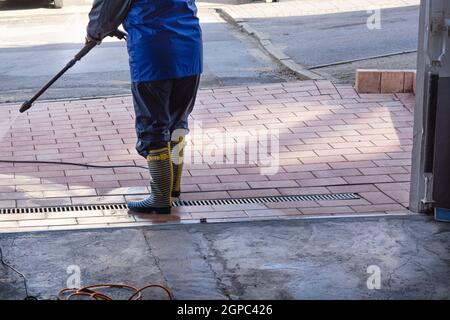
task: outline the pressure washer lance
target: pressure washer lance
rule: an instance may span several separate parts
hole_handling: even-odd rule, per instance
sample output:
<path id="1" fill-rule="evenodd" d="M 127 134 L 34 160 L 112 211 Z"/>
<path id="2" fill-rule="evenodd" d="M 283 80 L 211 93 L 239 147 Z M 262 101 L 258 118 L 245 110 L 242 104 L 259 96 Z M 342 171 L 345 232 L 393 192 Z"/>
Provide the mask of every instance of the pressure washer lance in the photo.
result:
<path id="1" fill-rule="evenodd" d="M 85 45 L 74 57 L 73 59 L 69 61 L 65 67 L 46 84 L 34 95 L 31 99 L 24 102 L 19 110 L 21 114 L 31 108 L 32 104 L 54 83 L 66 72 L 71 68 L 86 55 L 95 47 L 98 43 L 94 41 L 88 41 Z M 127 40 L 127 34 L 119 30 L 115 30 L 117 31 L 112 32 L 109 36 Z"/>

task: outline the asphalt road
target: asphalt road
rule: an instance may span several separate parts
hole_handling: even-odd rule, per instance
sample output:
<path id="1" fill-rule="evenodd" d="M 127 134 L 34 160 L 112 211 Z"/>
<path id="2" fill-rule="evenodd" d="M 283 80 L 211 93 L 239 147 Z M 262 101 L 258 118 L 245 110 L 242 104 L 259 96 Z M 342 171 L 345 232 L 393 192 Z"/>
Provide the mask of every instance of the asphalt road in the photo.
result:
<path id="1" fill-rule="evenodd" d="M 21 10 L 6 10 L 0 12 L 0 62 L 0 102 L 19 102 L 25 100 L 64 66 L 83 45 L 84 34 L 89 6 L 67 7 L 61 10 L 48 9 L 36 6 L 28 7 L 21 5 Z M 204 36 L 205 64 L 201 87 L 211 87 L 257 83 L 277 82 L 292 79 L 279 69 L 279 65 L 262 52 L 254 41 L 241 33 L 234 27 L 229 25 L 210 8 L 201 8 L 199 12 Z M 109 39 L 96 48 L 53 86 L 41 99 L 77 98 L 82 97 L 105 96 L 130 93 L 128 59 L 125 42 Z"/>
<path id="2" fill-rule="evenodd" d="M 271 41 L 297 62 L 309 67 L 394 53 L 413 50 L 417 50 L 419 6 L 409 6 L 405 7 L 380 10 L 380 29 L 370 30 L 367 26 L 367 20 L 374 12 L 359 11 L 355 12 L 278 18 L 250 19 L 246 22 L 257 30 L 269 35 Z"/>

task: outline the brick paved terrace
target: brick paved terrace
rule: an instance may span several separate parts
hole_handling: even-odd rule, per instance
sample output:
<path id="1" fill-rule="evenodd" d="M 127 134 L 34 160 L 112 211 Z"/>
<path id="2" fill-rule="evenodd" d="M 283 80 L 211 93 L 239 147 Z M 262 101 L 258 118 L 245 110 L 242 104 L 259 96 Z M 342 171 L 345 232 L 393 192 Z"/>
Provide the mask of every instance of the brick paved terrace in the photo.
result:
<path id="1" fill-rule="evenodd" d="M 414 96 L 407 94 L 357 94 L 352 87 L 336 85 L 328 81 L 303 81 L 297 82 L 200 90 L 191 121 L 193 127 L 182 185 L 182 199 L 212 199 L 282 195 L 324 194 L 348 192 L 357 192 L 362 198 L 357 200 L 311 201 L 242 205 L 181 207 L 174 209 L 174 215 L 166 217 L 151 215 L 130 215 L 124 210 L 89 211 L 66 213 L 6 214 L 0 216 L 0 231 L 6 231 L 135 225 L 164 222 L 194 222 L 204 218 L 215 221 L 292 218 L 314 215 L 394 214 L 407 213 L 411 156 Z M 98 165 L 146 165 L 145 160 L 139 157 L 134 150 L 135 139 L 133 108 L 130 96 L 101 99 L 49 102 L 39 102 L 26 114 L 18 114 L 18 104 L 0 105 L 0 159 L 5 160 L 32 161 L 65 161 Z M 77 166 L 28 163 L 0 163 L 0 208 L 7 208 L 110 203 L 123 203 L 127 200 L 141 198 L 148 192 L 148 171 L 138 168 L 86 168 Z M 264 134 L 269 138 L 272 164 L 278 164 L 276 174 L 267 174 L 266 164 L 254 157 L 265 147 Z M 258 145 L 259 149 L 245 147 L 246 161 L 233 160 L 233 152 L 223 151 L 237 149 L 248 141 L 251 146 Z"/>

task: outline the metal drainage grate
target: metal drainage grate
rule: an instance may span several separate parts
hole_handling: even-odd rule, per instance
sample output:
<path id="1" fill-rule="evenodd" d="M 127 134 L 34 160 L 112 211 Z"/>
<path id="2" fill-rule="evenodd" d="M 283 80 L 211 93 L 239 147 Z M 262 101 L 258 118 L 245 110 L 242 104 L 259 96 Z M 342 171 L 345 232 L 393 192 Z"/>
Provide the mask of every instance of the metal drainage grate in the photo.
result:
<path id="1" fill-rule="evenodd" d="M 276 196 L 264 197 L 244 198 L 224 199 L 210 200 L 185 200 L 175 201 L 173 204 L 174 207 L 183 206 L 196 206 L 219 205 L 232 205 L 251 204 L 270 203 L 283 202 L 306 201 L 315 201 L 338 200 L 353 200 L 360 199 L 359 195 L 355 193 L 341 193 L 339 194 L 321 194 L 309 195 L 287 196 Z"/>
<path id="2" fill-rule="evenodd" d="M 127 209 L 127 204 L 106 204 L 104 205 L 86 205 L 72 206 L 38 207 L 16 208 L 12 208 L 0 209 L 0 214 L 22 214 L 43 213 L 58 213 L 58 212 L 62 213 L 66 212 L 83 211 L 108 210 L 120 210 Z"/>
<path id="3" fill-rule="evenodd" d="M 314 201 L 347 200 L 356 200 L 361 198 L 357 193 L 341 193 L 339 194 L 319 194 L 309 195 L 287 196 L 276 196 L 264 197 L 242 198 L 226 199 L 204 200 L 181 200 L 172 202 L 174 207 L 189 206 L 229 205 L 255 204 L 266 203 L 288 202 L 299 201 Z M 88 205 L 70 206 L 40 207 L 12 208 L 0 209 L 0 214 L 21 214 L 44 213 L 49 213 L 83 211 L 106 210 L 127 210 L 127 204 L 105 204 L 103 205 Z"/>

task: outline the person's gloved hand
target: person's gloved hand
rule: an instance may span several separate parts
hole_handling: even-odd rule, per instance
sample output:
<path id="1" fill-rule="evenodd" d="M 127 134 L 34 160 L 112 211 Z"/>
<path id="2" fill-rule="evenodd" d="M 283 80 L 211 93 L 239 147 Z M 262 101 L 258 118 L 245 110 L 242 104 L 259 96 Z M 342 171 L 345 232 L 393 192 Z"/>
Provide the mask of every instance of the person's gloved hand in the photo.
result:
<path id="1" fill-rule="evenodd" d="M 91 43 L 93 42 L 97 44 L 97 45 L 101 43 L 101 39 L 100 41 L 93 38 L 88 34 L 86 34 L 85 39 L 85 44 Z"/>
<path id="2" fill-rule="evenodd" d="M 127 40 L 127 33 L 124 32 L 119 30 L 116 30 L 112 32 L 107 36 L 114 37 L 115 37 L 121 40 L 123 39 Z M 93 42 L 97 44 L 98 45 L 103 41 L 92 38 L 89 34 L 86 34 L 85 39 L 85 44 L 87 44 Z"/>
<path id="3" fill-rule="evenodd" d="M 126 42 L 128 35 L 128 34 L 118 29 L 109 34 L 110 37 L 115 37 L 119 39 L 120 40 L 124 39 Z"/>

